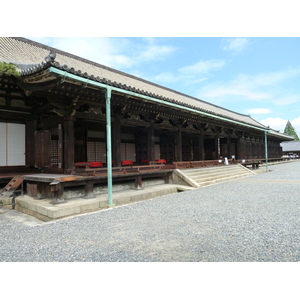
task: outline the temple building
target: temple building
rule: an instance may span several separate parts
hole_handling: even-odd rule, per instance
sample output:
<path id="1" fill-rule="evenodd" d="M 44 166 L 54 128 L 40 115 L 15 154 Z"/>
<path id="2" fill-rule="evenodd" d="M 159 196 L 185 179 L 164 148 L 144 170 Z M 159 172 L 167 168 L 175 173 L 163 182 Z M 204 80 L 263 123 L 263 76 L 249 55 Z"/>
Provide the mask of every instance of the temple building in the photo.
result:
<path id="1" fill-rule="evenodd" d="M 114 174 L 119 178 L 129 176 L 121 167 L 144 166 L 144 175 L 159 176 L 165 170 L 177 169 L 186 166 L 209 165 L 209 162 L 222 162 L 225 158 L 234 162 L 251 160 L 279 158 L 283 155 L 280 143 L 294 139 L 265 126 L 249 116 L 235 112 L 122 72 L 24 38 L 8 37 L 0 37 L 0 62 L 13 64 L 19 72 L 19 76 L 0 75 L 0 174 L 29 173 L 74 174 L 75 167 L 104 168 L 109 190 Z M 27 183 L 27 192 L 32 195 L 37 195 L 39 186 Z M 90 175 L 90 182 L 84 181 L 87 196 L 91 194 L 93 182 Z M 159 163 L 165 168 L 153 168 Z M 78 183 L 83 183 L 82 179 L 72 179 Z M 136 184 L 140 185 L 141 178 L 138 176 Z M 63 191 L 52 189 L 62 195 Z"/>
<path id="2" fill-rule="evenodd" d="M 107 141 L 106 116 L 109 110 L 111 122 L 112 158 L 113 166 L 121 166 L 122 161 L 130 160 L 135 164 L 164 158 L 167 163 L 182 161 L 214 160 L 224 157 L 240 159 L 261 158 L 265 157 L 265 131 L 268 137 L 268 154 L 270 158 L 282 156 L 281 143 L 292 138 L 264 126 L 247 115 L 240 114 L 133 76 L 53 48 L 22 38 L 2 37 L 0 41 L 0 61 L 14 64 L 20 72 L 20 77 L 11 77 L 1 76 L 0 81 L 0 117 L 1 147 L 0 167 L 26 166 L 68 172 L 72 169 L 74 162 L 83 161 L 100 161 L 107 163 L 106 145 Z M 107 97 L 110 97 L 110 108 L 107 107 Z"/>

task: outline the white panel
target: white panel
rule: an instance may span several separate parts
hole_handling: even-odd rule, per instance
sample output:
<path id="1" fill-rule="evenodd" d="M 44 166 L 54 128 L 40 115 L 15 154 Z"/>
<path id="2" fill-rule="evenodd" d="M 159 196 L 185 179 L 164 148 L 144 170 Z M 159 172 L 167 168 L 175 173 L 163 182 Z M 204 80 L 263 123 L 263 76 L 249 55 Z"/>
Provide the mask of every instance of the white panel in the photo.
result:
<path id="1" fill-rule="evenodd" d="M 0 166 L 6 166 L 6 123 L 1 123 L 0 121 Z"/>
<path id="2" fill-rule="evenodd" d="M 25 125 L 21 124 L 7 123 L 7 163 L 9 166 L 20 165 L 25 165 Z"/>

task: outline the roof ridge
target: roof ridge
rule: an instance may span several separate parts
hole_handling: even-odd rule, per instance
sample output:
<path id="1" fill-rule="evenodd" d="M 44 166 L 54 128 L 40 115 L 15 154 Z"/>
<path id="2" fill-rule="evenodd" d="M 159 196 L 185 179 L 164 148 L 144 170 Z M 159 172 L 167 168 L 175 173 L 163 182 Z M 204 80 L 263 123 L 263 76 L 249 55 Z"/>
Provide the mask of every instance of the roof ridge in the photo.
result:
<path id="1" fill-rule="evenodd" d="M 181 103 L 189 107 L 196 107 L 197 110 L 211 113 L 215 115 L 224 116 L 228 117 L 230 119 L 238 121 L 242 117 L 246 118 L 242 122 L 248 123 L 255 122 L 256 126 L 260 126 L 263 128 L 267 128 L 266 126 L 253 119 L 251 116 L 234 111 L 214 104 L 195 97 L 152 82 L 142 78 L 112 68 L 84 58 L 50 46 L 21 37 L 10 37 L 13 39 L 48 51 L 53 52 L 62 56 L 62 61 L 53 59 L 47 60 L 47 55 L 41 62 L 26 69 L 23 73 L 25 76 L 39 71 L 51 65 L 65 70 L 73 67 L 63 63 L 64 57 L 73 59 L 82 63 L 101 69 L 105 70 L 113 74 L 120 75 L 138 82 L 147 84 L 148 88 L 143 89 L 137 88 L 139 92 L 151 95 L 172 102 Z M 104 80 L 110 82 L 109 84 L 124 85 L 135 90 L 136 88 L 127 84 L 119 80 L 112 81 L 108 78 L 103 77 Z M 167 93 L 165 96 L 158 90 L 151 91 L 151 87 L 156 87 Z M 89 77 L 93 77 L 97 74 L 89 74 L 85 72 L 84 74 Z M 176 95 L 180 97 L 184 97 L 184 99 L 176 98 Z M 226 111 L 230 113 L 230 116 L 226 115 Z M 202 102 L 205 107 L 200 107 Z M 198 104 L 191 102 L 193 101 L 197 102 Z M 75 71 L 82 71 L 78 69 Z M 79 73 L 80 76 L 84 75 Z M 188 103 L 190 99 L 191 103 Z"/>
<path id="2" fill-rule="evenodd" d="M 86 63 L 90 64 L 94 66 L 103 68 L 116 73 L 123 75 L 128 76 L 132 78 L 146 83 L 155 86 L 169 91 L 177 94 L 183 96 L 202 102 L 206 104 L 211 105 L 217 108 L 223 109 L 230 112 L 244 116 L 249 117 L 249 115 L 240 113 L 220 106 L 207 101 L 201 99 L 181 92 L 161 85 L 142 78 L 136 76 L 107 66 L 101 64 L 73 54 L 67 52 L 59 49 L 42 44 L 38 42 L 32 41 L 32 40 L 20 37 L 14 37 L 12 38 L 17 39 L 24 42 L 29 42 L 34 45 L 41 47 L 50 51 L 54 51 L 62 55 L 73 58 Z M 37 65 L 39 64 L 38 62 Z"/>

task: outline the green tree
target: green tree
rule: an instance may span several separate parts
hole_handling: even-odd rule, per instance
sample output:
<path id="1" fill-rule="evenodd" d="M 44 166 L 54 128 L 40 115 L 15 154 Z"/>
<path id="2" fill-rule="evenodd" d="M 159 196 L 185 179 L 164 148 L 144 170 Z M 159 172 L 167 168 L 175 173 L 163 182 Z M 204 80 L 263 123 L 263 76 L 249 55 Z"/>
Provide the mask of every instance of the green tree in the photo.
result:
<path id="1" fill-rule="evenodd" d="M 284 130 L 284 134 L 286 134 L 290 136 L 293 136 L 295 139 L 295 141 L 299 141 L 299 138 L 295 130 L 295 129 L 292 125 L 290 121 L 288 121 L 286 125 Z"/>
<path id="2" fill-rule="evenodd" d="M 9 63 L 1 62 L 0 63 L 0 76 L 5 75 L 11 76 L 11 75 L 15 76 L 19 76 L 20 75 L 18 71 L 16 69 L 15 65 Z"/>

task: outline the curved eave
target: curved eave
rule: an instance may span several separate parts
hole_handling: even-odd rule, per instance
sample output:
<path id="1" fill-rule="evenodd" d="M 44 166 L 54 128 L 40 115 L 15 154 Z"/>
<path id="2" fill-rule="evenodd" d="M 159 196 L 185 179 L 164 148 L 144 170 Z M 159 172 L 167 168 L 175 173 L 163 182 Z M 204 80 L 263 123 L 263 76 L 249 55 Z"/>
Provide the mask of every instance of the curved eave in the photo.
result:
<path id="1" fill-rule="evenodd" d="M 180 108 L 184 108 L 194 113 L 203 114 L 209 117 L 221 118 L 235 124 L 260 130 L 267 130 L 267 128 L 257 122 L 257 126 L 252 124 L 244 123 L 237 119 L 231 118 L 222 114 L 217 114 L 209 110 L 202 109 L 193 105 L 189 105 L 183 102 L 168 98 L 142 90 L 136 88 L 128 85 L 109 80 L 105 78 L 96 77 L 85 72 L 82 72 L 66 65 L 62 65 L 55 61 L 45 63 L 44 62 L 31 67 L 21 72 L 21 76 L 26 83 L 36 83 L 43 82 L 47 80 L 53 80 L 53 68 L 61 71 L 64 73 L 60 73 L 60 77 L 64 78 L 64 74 L 69 79 L 73 74 L 73 80 L 77 80 L 88 85 L 93 86 L 93 84 L 103 84 L 103 86 L 111 86 L 115 91 L 119 91 L 121 93 L 132 93 L 134 96 L 142 98 L 157 99 L 161 105 L 165 105 Z"/>

